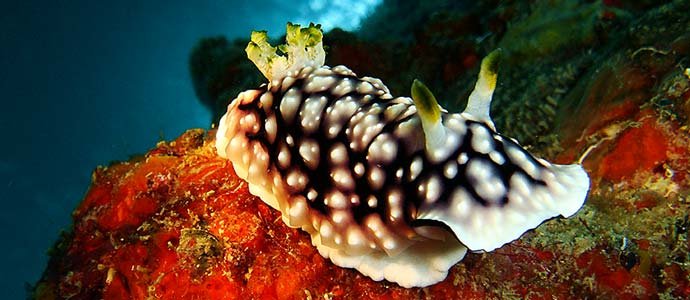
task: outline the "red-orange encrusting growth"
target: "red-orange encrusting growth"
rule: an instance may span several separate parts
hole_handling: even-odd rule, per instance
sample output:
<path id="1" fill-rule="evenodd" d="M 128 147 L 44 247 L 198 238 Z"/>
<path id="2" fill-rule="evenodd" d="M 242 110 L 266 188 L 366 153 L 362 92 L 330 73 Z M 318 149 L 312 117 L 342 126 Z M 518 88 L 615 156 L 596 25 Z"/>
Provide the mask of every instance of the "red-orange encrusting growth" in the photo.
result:
<path id="1" fill-rule="evenodd" d="M 659 126 L 652 115 L 640 121 L 640 125 L 629 128 L 621 134 L 612 150 L 603 158 L 599 171 L 604 179 L 616 181 L 633 174 L 637 171 L 652 171 L 667 159 L 670 145 L 669 137 L 665 133 Z"/>

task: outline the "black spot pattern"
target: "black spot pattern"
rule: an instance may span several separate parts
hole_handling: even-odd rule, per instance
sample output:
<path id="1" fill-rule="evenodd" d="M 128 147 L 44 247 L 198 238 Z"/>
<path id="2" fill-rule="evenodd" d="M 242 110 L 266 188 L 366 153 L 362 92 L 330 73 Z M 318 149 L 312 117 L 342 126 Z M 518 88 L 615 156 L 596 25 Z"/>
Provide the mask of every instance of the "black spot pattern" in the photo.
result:
<path id="1" fill-rule="evenodd" d="M 468 158 L 467 163 L 458 165 L 457 175 L 453 178 L 449 179 L 440 174 L 443 167 L 446 162 L 434 163 L 429 160 L 425 155 L 421 155 L 424 161 L 422 171 L 416 180 L 410 186 L 415 186 L 421 183 L 420 180 L 428 178 L 434 174 L 438 174 L 442 181 L 443 192 L 436 203 L 439 205 L 450 205 L 451 195 L 455 186 L 463 186 L 473 199 L 483 206 L 488 206 L 493 204 L 489 201 L 482 198 L 477 192 L 474 186 L 466 176 L 467 168 L 469 162 L 475 159 L 482 159 L 490 164 L 493 170 L 499 171 L 497 176 L 508 190 L 510 186 L 509 180 L 514 174 L 522 174 L 527 178 L 530 185 L 539 185 L 544 186 L 547 184 L 542 180 L 529 176 L 523 169 L 512 163 L 506 154 L 506 148 L 510 146 L 522 149 L 520 146 L 509 138 L 501 135 L 494 131 L 484 123 L 470 120 L 466 120 L 465 124 L 468 128 L 460 143 L 460 145 L 449 157 L 450 160 L 455 160 L 464 152 Z M 471 124 L 476 124 L 488 130 L 494 140 L 494 150 L 506 158 L 504 164 L 499 164 L 491 160 L 489 155 L 477 152 L 472 148 L 471 143 L 473 137 L 473 133 L 469 128 Z M 522 150 L 529 162 L 541 167 L 545 169 L 545 166 L 526 151 Z M 506 194 L 499 202 L 498 205 L 503 206 L 508 203 L 508 198 Z M 495 139 L 495 135 L 501 136 L 501 140 Z"/>
<path id="2" fill-rule="evenodd" d="M 367 111 L 376 104 L 382 108 L 376 116 L 380 122 L 385 122 L 384 114 L 387 108 L 398 103 L 381 97 L 387 91 L 375 87 L 372 93 L 358 93 L 356 89 L 337 98 L 327 89 L 321 92 L 307 93 L 304 88 L 309 78 L 296 78 L 289 87 L 274 86 L 270 89 L 265 85 L 260 89 L 261 93 L 251 102 L 240 105 L 237 109 L 256 112 L 262 125 L 257 133 L 247 137 L 253 141 L 260 141 L 269 151 L 271 165 L 275 166 L 285 180 L 290 171 L 298 169 L 307 176 L 308 180 L 305 188 L 301 193 L 306 199 L 311 188 L 317 192 L 316 200 L 306 202 L 310 209 L 326 216 L 332 213 L 331 208 L 325 204 L 324 198 L 335 186 L 331 179 L 332 165 L 329 158 L 330 149 L 336 142 L 346 145 L 348 160 L 348 167 L 355 184 L 354 193 L 359 196 L 359 203 L 349 204 L 352 216 L 359 225 L 369 215 L 378 214 L 384 222 L 389 223 L 388 213 L 391 209 L 386 199 L 391 188 L 400 188 L 404 197 L 403 214 L 405 223 L 411 225 L 428 225 L 443 226 L 436 222 L 414 221 L 415 213 L 425 199 L 419 196 L 418 187 L 435 175 L 441 180 L 441 195 L 433 205 L 448 206 L 455 186 L 463 186 L 472 198 L 483 206 L 495 205 L 480 196 L 466 175 L 467 163 L 458 165 L 456 177 L 448 179 L 443 174 L 443 168 L 447 161 L 456 160 L 463 153 L 467 155 L 468 161 L 481 158 L 490 163 L 505 187 L 509 189 L 511 176 L 518 173 L 525 175 L 530 184 L 545 185 L 544 181 L 529 176 L 524 170 L 512 163 L 506 154 L 506 148 L 510 146 L 521 148 L 509 138 L 496 139 L 497 133 L 484 123 L 465 119 L 466 133 L 461 139 L 459 146 L 442 162 L 432 162 L 425 153 L 423 141 L 404 141 L 393 133 L 399 124 L 419 117 L 414 114 L 386 123 L 378 134 L 389 133 L 397 144 L 396 158 L 386 165 L 377 165 L 385 171 L 385 181 L 381 189 L 375 190 L 369 184 L 367 174 L 372 165 L 366 158 L 371 141 L 362 151 L 351 150 L 346 130 L 350 124 L 346 123 L 334 138 L 328 138 L 326 134 L 329 125 L 326 121 L 326 110 L 338 101 L 347 97 L 353 97 L 359 104 L 358 111 Z M 304 132 L 300 124 L 300 113 L 306 99 L 313 96 L 325 96 L 327 102 L 321 114 L 319 129 L 312 133 Z M 476 151 L 471 147 L 472 132 L 469 128 L 471 124 L 477 124 L 487 129 L 494 140 L 494 150 L 505 157 L 505 162 L 501 164 L 494 163 L 488 155 Z M 280 105 L 284 95 L 291 88 L 297 88 L 301 94 L 301 100 L 292 123 L 287 122 L 280 114 Z M 302 161 L 298 146 L 306 139 L 310 139 L 320 145 L 318 166 L 313 171 Z M 291 158 L 289 166 L 282 168 L 278 162 L 278 154 L 288 135 L 294 139 L 293 145 L 288 147 Z M 275 114 L 277 127 L 274 143 L 269 143 L 264 125 L 269 114 Z M 422 158 L 422 170 L 414 180 L 410 180 L 410 165 L 416 156 Z M 331 88 L 345 79 L 350 79 L 355 86 L 364 81 L 356 76 L 333 73 L 336 81 Z M 262 93 L 271 93 L 273 97 L 272 107 L 266 112 L 259 102 Z M 363 164 L 366 170 L 363 176 L 356 176 L 354 170 L 358 163 Z M 522 150 L 530 162 L 540 167 L 545 167 L 526 151 Z M 378 199 L 376 207 L 370 207 L 366 202 L 371 194 Z M 400 180 L 395 176 L 398 169 L 403 169 L 403 175 Z M 504 206 L 509 200 L 505 195 L 498 205 Z M 446 113 L 442 114 L 443 121 L 450 116 Z"/>

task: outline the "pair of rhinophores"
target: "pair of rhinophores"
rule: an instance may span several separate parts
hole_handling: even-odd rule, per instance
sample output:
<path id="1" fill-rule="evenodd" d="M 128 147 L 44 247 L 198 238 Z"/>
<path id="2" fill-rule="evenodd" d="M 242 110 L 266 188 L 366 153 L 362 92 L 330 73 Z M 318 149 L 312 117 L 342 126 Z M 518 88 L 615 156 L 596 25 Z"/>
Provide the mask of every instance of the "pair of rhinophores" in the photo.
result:
<path id="1" fill-rule="evenodd" d="M 345 66 L 325 67 L 321 28 L 311 25 L 307 29 L 288 23 L 286 44 L 274 49 L 268 42 L 266 32 L 253 32 L 246 50 L 249 57 L 269 81 L 267 85 L 240 93 L 230 104 L 218 127 L 216 145 L 219 156 L 230 159 L 237 175 L 248 181 L 250 192 L 281 212 L 285 223 L 308 232 L 319 253 L 341 267 L 354 268 L 375 280 L 385 279 L 406 287 L 431 285 L 445 278 L 450 267 L 462 259 L 468 249 L 475 251 L 490 251 L 516 239 L 545 220 L 558 216 L 570 217 L 582 206 L 589 188 L 589 177 L 580 165 L 556 165 L 532 156 L 514 140 L 497 133 L 489 114 L 491 98 L 496 82 L 497 52 L 490 53 L 482 62 L 479 77 L 463 113 L 450 113 L 440 107 L 431 92 L 417 80 L 412 84 L 412 97 L 393 97 L 380 79 L 357 76 Z"/>

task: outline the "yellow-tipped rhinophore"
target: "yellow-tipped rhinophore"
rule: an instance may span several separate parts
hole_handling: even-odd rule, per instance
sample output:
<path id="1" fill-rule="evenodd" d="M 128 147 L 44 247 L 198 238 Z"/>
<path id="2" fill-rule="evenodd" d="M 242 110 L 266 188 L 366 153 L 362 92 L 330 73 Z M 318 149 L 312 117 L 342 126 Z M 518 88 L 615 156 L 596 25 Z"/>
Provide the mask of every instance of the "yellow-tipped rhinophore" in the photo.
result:
<path id="1" fill-rule="evenodd" d="M 441 122 L 441 108 L 431 91 L 419 80 L 414 80 L 411 90 L 412 97 L 420 119 L 425 139 L 425 147 L 428 153 L 434 158 L 438 149 L 443 147 L 443 145 L 447 142 L 446 135 L 446 131 Z"/>
<path id="2" fill-rule="evenodd" d="M 470 95 L 468 101 L 467 106 L 464 112 L 473 116 L 485 122 L 495 129 L 492 121 L 490 117 L 490 107 L 492 96 L 496 86 L 498 65 L 502 51 L 501 49 L 496 49 L 490 53 L 482 60 L 480 72 L 474 89 Z"/>
<path id="3" fill-rule="evenodd" d="M 440 115 L 440 108 L 438 103 L 436 99 L 430 90 L 419 80 L 415 79 L 413 82 L 411 89 L 411 95 L 413 99 L 419 115 L 421 119 L 426 121 L 432 123 L 439 121 Z"/>
<path id="4" fill-rule="evenodd" d="M 484 81 L 486 88 L 492 92 L 496 88 L 498 65 L 501 57 L 502 51 L 500 48 L 493 51 L 482 60 L 480 72 L 479 77 L 479 81 Z"/>

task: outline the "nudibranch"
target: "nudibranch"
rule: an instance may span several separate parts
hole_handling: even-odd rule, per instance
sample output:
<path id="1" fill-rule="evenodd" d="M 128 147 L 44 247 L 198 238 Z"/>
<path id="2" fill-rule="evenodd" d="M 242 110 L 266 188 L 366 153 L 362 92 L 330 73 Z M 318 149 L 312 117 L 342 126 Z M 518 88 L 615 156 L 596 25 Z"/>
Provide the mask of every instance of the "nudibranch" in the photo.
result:
<path id="1" fill-rule="evenodd" d="M 219 155 L 230 160 L 237 175 L 248 182 L 250 192 L 281 212 L 284 223 L 307 231 L 319 253 L 340 267 L 353 268 L 375 280 L 385 279 L 406 287 L 431 285 L 445 278 L 450 268 L 464 257 L 467 251 L 490 251 L 516 239 L 546 220 L 558 216 L 570 217 L 583 205 L 589 189 L 589 177 L 581 165 L 557 165 L 532 156 L 514 140 L 498 133 L 489 115 L 491 98 L 496 84 L 497 52 L 492 52 L 482 61 L 479 76 L 464 113 L 449 113 L 439 105 L 431 92 L 418 80 L 412 84 L 411 97 L 393 97 L 380 79 L 358 76 L 345 66 L 325 67 L 321 27 L 287 24 L 286 44 L 275 48 L 269 44 L 266 32 L 253 32 L 246 50 L 248 56 L 269 81 L 257 89 L 242 92 L 230 104 L 218 127 L 215 146 Z"/>

